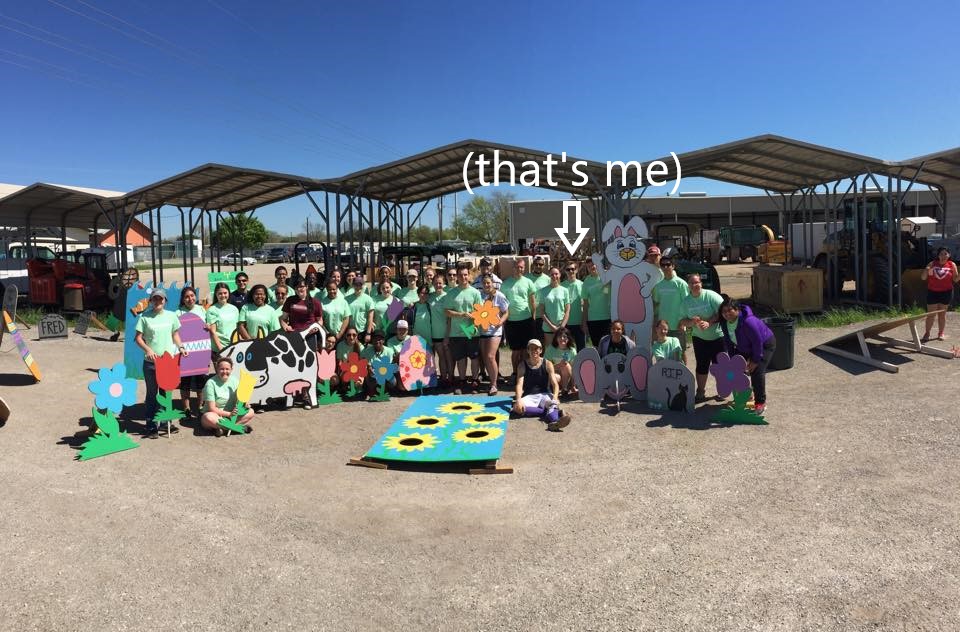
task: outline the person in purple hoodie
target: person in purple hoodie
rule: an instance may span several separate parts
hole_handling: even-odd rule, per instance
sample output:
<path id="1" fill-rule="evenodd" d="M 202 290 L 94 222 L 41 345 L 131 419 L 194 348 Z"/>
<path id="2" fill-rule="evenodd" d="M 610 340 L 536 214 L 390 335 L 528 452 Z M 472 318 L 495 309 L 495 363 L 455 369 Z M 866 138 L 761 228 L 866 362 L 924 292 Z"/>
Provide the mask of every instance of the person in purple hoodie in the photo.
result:
<path id="1" fill-rule="evenodd" d="M 764 414 L 766 404 L 765 373 L 776 347 L 774 334 L 761 319 L 754 315 L 749 307 L 741 304 L 734 299 L 726 298 L 719 308 L 721 330 L 727 353 L 731 356 L 735 354 L 744 356 L 751 381 L 755 404 L 755 413 Z"/>

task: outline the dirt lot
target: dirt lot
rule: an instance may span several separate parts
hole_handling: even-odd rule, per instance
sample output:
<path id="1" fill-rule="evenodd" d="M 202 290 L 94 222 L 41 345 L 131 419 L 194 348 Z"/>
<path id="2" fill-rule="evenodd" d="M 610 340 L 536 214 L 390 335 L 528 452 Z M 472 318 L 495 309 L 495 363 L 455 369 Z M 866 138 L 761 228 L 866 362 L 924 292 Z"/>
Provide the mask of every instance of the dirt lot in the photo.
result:
<path id="1" fill-rule="evenodd" d="M 796 367 L 769 376 L 769 426 L 714 427 L 707 421 L 716 404 L 703 405 L 694 416 L 649 414 L 637 403 L 615 416 L 600 413 L 597 405 L 571 404 L 575 422 L 562 434 L 546 433 L 537 421 L 512 422 L 503 457 L 517 472 L 498 476 L 379 471 L 344 466 L 348 458 L 364 453 L 411 400 L 265 413 L 250 437 L 211 438 L 186 429 L 172 439 L 148 440 L 134 450 L 83 463 L 73 461 L 75 436 L 90 411 L 92 370 L 120 361 L 120 346 L 101 335 L 40 342 L 27 335 L 45 380 L 34 386 L 7 337 L 0 355 L 0 391 L 14 412 L 0 434 L 5 456 L 0 462 L 0 628 L 12 630 L 396 629 L 471 630 L 960 630 L 960 482 L 955 394 L 959 363 L 936 358 L 889 354 L 901 373 L 866 371 L 806 351 L 837 331 L 801 330 L 797 336 Z M 958 315 L 950 314 L 949 330 L 957 331 Z"/>

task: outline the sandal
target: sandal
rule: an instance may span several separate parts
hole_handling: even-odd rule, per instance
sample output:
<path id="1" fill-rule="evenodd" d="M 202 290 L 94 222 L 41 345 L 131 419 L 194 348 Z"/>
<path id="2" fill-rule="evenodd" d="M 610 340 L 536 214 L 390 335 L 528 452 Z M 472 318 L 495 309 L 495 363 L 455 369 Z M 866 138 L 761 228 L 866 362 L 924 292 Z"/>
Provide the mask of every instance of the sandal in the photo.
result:
<path id="1" fill-rule="evenodd" d="M 487 396 L 495 396 L 498 394 L 498 390 L 495 385 L 488 390 Z"/>

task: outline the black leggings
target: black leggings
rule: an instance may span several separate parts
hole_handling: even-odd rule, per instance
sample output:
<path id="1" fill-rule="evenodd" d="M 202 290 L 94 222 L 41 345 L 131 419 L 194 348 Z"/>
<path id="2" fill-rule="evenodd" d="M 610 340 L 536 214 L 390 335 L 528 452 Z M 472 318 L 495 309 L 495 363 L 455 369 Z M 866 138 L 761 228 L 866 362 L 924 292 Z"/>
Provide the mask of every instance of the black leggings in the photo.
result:
<path id="1" fill-rule="evenodd" d="M 762 359 L 750 374 L 751 382 L 754 398 L 756 404 L 765 404 L 766 400 L 765 379 L 765 373 L 776 347 L 775 337 L 771 337 L 764 345 Z"/>
<path id="2" fill-rule="evenodd" d="M 710 366 L 713 362 L 717 354 L 725 350 L 723 339 L 719 338 L 715 340 L 705 340 L 698 337 L 693 337 L 693 346 L 696 363 L 696 367 L 695 371 L 697 375 L 708 375 Z"/>

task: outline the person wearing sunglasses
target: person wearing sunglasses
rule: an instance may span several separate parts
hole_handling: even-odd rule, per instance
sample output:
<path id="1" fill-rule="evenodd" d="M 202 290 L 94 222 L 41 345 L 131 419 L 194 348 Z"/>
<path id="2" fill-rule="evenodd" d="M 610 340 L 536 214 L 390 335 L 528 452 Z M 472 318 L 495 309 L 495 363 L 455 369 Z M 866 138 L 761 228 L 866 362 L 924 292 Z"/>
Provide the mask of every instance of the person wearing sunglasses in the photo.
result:
<path id="1" fill-rule="evenodd" d="M 567 324 L 570 334 L 577 349 L 583 349 L 585 345 L 585 333 L 583 325 L 583 282 L 577 278 L 577 264 L 573 262 L 568 262 L 563 269 L 565 277 L 560 286 L 567 289 L 570 301 L 570 312 Z"/>
<path id="2" fill-rule="evenodd" d="M 674 261 L 669 257 L 661 257 L 660 266 L 664 278 L 654 287 L 652 294 L 654 304 L 655 322 L 661 319 L 667 321 L 668 331 L 668 336 L 677 338 L 684 353 L 687 347 L 686 330 L 680 323 L 687 316 L 684 302 L 690 293 L 688 283 L 676 274 Z"/>
<path id="3" fill-rule="evenodd" d="M 231 304 L 239 310 L 248 302 L 248 290 L 247 286 L 248 282 L 248 276 L 244 273 L 238 273 L 235 278 L 236 289 L 231 292 L 228 301 Z"/>

